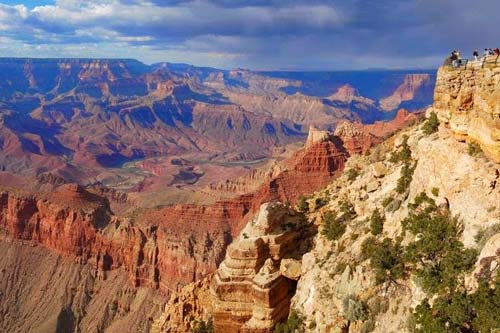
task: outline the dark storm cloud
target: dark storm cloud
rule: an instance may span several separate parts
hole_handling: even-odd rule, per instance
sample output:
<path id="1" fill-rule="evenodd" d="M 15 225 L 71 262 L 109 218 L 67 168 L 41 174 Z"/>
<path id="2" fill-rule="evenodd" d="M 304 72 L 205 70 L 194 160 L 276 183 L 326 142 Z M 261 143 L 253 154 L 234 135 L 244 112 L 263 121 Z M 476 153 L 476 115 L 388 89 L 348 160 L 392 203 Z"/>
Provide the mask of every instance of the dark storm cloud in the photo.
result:
<path id="1" fill-rule="evenodd" d="M 0 35 L 14 42 L 35 46 L 58 45 L 58 51 L 64 52 L 65 45 L 94 44 L 98 47 L 113 49 L 117 56 L 127 56 L 127 46 L 140 49 L 142 60 L 155 62 L 165 52 L 165 60 L 174 53 L 176 59 L 184 57 L 186 62 L 193 61 L 202 65 L 243 66 L 262 68 L 316 68 L 417 67 L 436 66 L 451 49 L 460 48 L 466 53 L 475 47 L 490 46 L 498 40 L 496 30 L 497 14 L 500 10 L 500 2 L 493 0 L 466 1 L 462 0 L 411 0 L 407 1 L 395 0 L 365 1 L 266 0 L 149 0 L 59 0 L 53 5 L 33 7 L 31 3 L 16 6 L 0 4 Z M 199 63 L 203 55 L 207 55 L 205 63 Z"/>

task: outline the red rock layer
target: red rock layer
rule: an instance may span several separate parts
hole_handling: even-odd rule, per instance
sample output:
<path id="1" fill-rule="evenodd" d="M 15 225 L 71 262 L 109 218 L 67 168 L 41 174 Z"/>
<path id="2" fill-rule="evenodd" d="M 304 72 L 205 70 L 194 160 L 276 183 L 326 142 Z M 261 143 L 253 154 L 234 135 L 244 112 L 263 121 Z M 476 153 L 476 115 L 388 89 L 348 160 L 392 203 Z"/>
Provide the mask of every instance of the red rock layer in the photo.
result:
<path id="1" fill-rule="evenodd" d="M 82 262 L 89 262 L 95 265 L 97 274 L 104 278 L 108 270 L 123 266 L 129 274 L 130 279 L 134 285 L 158 288 L 167 293 L 214 271 L 222 260 L 227 246 L 235 235 L 239 233 L 249 217 L 265 202 L 274 201 L 295 202 L 300 195 L 307 194 L 324 186 L 343 169 L 346 156 L 339 144 L 330 140 L 317 143 L 305 150 L 299 151 L 286 162 L 288 169 L 263 185 L 254 193 L 204 206 L 188 205 L 177 206 L 143 212 L 129 219 L 118 218 L 111 213 L 108 198 L 88 191 L 77 185 L 71 184 L 62 185 L 53 193 L 34 195 L 21 195 L 5 191 L 0 196 L 0 231 L 13 238 L 33 241 L 63 254 L 75 256 Z"/>

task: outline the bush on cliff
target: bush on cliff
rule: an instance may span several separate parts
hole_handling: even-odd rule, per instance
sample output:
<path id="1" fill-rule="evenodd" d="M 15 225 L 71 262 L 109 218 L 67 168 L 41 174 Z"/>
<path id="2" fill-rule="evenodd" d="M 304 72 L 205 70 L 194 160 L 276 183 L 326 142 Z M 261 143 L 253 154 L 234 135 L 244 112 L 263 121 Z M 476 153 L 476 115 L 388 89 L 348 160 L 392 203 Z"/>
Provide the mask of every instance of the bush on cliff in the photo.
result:
<path id="1" fill-rule="evenodd" d="M 277 324 L 274 329 L 274 333 L 300 333 L 304 332 L 304 326 L 303 319 L 302 315 L 297 312 L 293 310 L 292 310 L 288 318 L 285 322 Z"/>
<path id="2" fill-rule="evenodd" d="M 309 210 L 309 205 L 307 201 L 307 197 L 303 196 L 300 196 L 298 200 L 297 207 L 297 208 L 299 211 L 300 212 L 305 212 Z"/>
<path id="3" fill-rule="evenodd" d="M 324 225 L 322 233 L 325 237 L 331 241 L 337 240 L 345 233 L 346 229 L 346 225 L 344 221 L 337 216 L 337 212 L 333 211 L 328 211 L 323 217 Z"/>
<path id="4" fill-rule="evenodd" d="M 500 328 L 500 279 L 498 274 L 496 280 L 492 286 L 482 280 L 476 292 L 468 294 L 463 288 L 440 296 L 434 300 L 432 306 L 427 299 L 425 300 L 416 307 L 410 322 L 410 329 L 415 332 L 420 333 L 434 332 L 438 333 L 455 332 L 468 332 L 472 333 L 481 332 L 494 332 Z"/>
<path id="5" fill-rule="evenodd" d="M 423 126 L 423 132 L 428 135 L 432 134 L 438 131 L 439 125 L 440 124 L 437 116 L 435 112 L 431 112 L 430 116 L 429 117 Z"/>
<path id="6" fill-rule="evenodd" d="M 405 264 L 403 258 L 403 249 L 399 242 L 394 242 L 391 238 L 386 238 L 380 242 L 373 237 L 369 237 L 362 243 L 362 253 L 363 257 L 370 260 L 370 264 L 375 273 L 376 284 L 380 284 L 386 282 L 394 282 L 403 276 L 405 271 Z"/>
<path id="7" fill-rule="evenodd" d="M 201 320 L 195 320 L 192 325 L 192 333 L 213 333 L 214 331 L 213 321 L 210 317 L 207 321 Z"/>
<path id="8" fill-rule="evenodd" d="M 468 143 L 468 154 L 471 156 L 475 157 L 481 155 L 483 152 L 481 148 L 478 143 L 472 141 Z"/>
<path id="9" fill-rule="evenodd" d="M 408 144 L 408 139 L 409 139 L 408 135 L 403 135 L 403 140 L 398 150 L 392 152 L 389 161 L 392 163 L 396 163 L 401 162 L 406 163 L 410 161 L 412 152 Z"/>
<path id="10" fill-rule="evenodd" d="M 405 162 L 401 170 L 400 177 L 397 182 L 396 191 L 396 192 L 401 194 L 405 192 L 409 187 L 412 181 L 413 175 L 417 165 L 417 162 L 413 163 L 413 165 L 409 162 Z"/>
<path id="11" fill-rule="evenodd" d="M 346 173 L 348 181 L 352 183 L 360 174 L 360 172 L 359 168 L 355 167 L 355 168 L 348 169 Z"/>
<path id="12" fill-rule="evenodd" d="M 383 226 L 385 219 L 385 218 L 380 212 L 378 209 L 375 209 L 370 218 L 370 230 L 373 235 L 377 235 L 381 234 L 383 230 Z"/>
<path id="13" fill-rule="evenodd" d="M 478 251 L 471 249 L 466 249 L 460 239 L 462 229 L 458 219 L 451 216 L 448 211 L 444 211 L 436 206 L 435 201 L 424 192 L 415 197 L 415 202 L 409 205 L 410 211 L 408 217 L 402 221 L 403 230 L 411 232 L 417 239 L 407 245 L 405 253 L 406 260 L 410 263 L 423 289 L 431 294 L 454 290 L 465 272 L 474 265 Z"/>

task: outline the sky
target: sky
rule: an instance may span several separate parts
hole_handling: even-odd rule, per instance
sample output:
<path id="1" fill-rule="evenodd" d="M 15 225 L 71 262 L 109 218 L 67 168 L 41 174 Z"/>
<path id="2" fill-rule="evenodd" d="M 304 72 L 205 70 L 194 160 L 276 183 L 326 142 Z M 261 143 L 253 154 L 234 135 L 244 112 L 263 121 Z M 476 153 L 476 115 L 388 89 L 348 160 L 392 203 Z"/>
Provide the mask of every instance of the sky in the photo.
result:
<path id="1" fill-rule="evenodd" d="M 460 49 L 463 55 L 470 56 L 474 48 L 499 47 L 500 0 L 246 0 L 46 0 L 40 1 L 0 0 L 0 57 L 59 57 L 134 58 L 148 64 L 165 61 L 223 68 L 248 68 L 258 70 L 333 70 L 383 68 L 436 68 L 453 49 Z"/>

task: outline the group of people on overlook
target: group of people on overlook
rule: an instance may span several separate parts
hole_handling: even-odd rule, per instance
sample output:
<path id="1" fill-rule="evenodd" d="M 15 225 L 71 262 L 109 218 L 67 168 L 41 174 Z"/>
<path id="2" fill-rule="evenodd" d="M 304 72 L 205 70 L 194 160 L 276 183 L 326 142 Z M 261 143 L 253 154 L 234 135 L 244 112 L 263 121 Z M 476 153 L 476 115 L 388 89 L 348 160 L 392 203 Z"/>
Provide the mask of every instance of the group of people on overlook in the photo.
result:
<path id="1" fill-rule="evenodd" d="M 473 54 L 473 58 L 471 61 L 477 62 L 482 61 L 488 57 L 491 56 L 500 56 L 500 50 L 498 47 L 494 49 L 489 48 L 485 48 L 481 58 L 478 50 L 474 48 Z M 455 68 L 459 67 L 462 63 L 463 59 L 462 60 L 461 54 L 459 50 L 452 50 L 451 55 L 448 59 L 452 66 Z"/>

